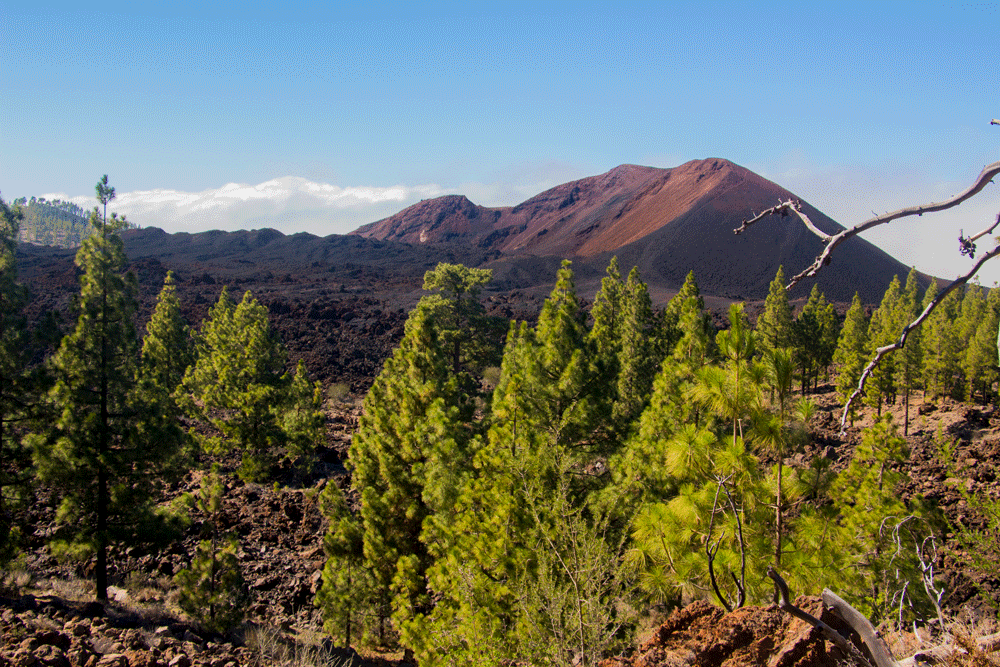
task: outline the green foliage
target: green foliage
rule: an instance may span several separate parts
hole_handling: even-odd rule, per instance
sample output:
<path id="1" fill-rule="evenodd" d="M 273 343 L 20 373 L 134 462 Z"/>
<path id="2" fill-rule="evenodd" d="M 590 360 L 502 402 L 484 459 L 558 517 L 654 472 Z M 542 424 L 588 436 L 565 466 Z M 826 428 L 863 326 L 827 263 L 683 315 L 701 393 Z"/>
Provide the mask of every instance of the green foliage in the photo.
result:
<path id="1" fill-rule="evenodd" d="M 765 568 L 778 564 L 795 590 L 816 593 L 832 580 L 846 581 L 844 594 L 883 615 L 905 587 L 919 582 L 913 546 L 931 523 L 918 501 L 906 507 L 894 495 L 902 453 L 897 435 L 886 422 L 865 434 L 856 460 L 838 477 L 822 457 L 805 470 L 786 465 L 786 456 L 806 438 L 815 404 L 791 397 L 796 365 L 807 385 L 833 357 L 837 317 L 815 289 L 798 323 L 813 345 L 809 351 L 763 346 L 738 303 L 730 309 L 730 326 L 713 340 L 692 275 L 655 327 L 645 289 L 634 270 L 624 282 L 613 260 L 592 309 L 594 325 L 588 332 L 566 261 L 534 327 L 511 323 L 491 404 L 477 415 L 450 337 L 457 300 L 440 295 L 424 298 L 410 316 L 403 341 L 366 398 L 365 415 L 351 449 L 352 487 L 347 493 L 330 484 L 322 497 L 330 528 L 324 543 L 328 558 L 319 597 L 328 631 L 341 639 L 386 642 L 395 634 L 422 665 L 590 664 L 622 646 L 642 605 L 712 597 L 731 607 L 767 601 L 773 592 Z M 847 370 L 865 358 L 865 318 L 856 298 L 841 337 L 838 363 Z"/>
<path id="2" fill-rule="evenodd" d="M 908 434 L 909 424 L 909 401 L 911 392 L 918 383 L 921 368 L 922 356 L 921 338 L 922 332 L 919 328 L 909 330 L 902 352 L 896 352 L 897 358 L 895 384 L 903 390 L 904 410 L 904 435 Z M 897 340 L 905 327 L 917 318 L 921 311 L 916 269 L 912 268 L 908 275 L 907 280 L 899 301 L 895 318 L 898 329 Z"/>
<path id="3" fill-rule="evenodd" d="M 53 488 L 61 499 L 56 519 L 59 529 L 53 539 L 53 548 L 81 555 L 96 555 L 95 579 L 98 599 L 106 598 L 108 545 L 119 540 L 139 545 L 160 532 L 154 526 L 163 526 L 163 517 L 157 514 L 153 503 L 158 486 L 172 481 L 183 437 L 170 408 L 162 404 L 163 392 L 149 391 L 144 381 L 137 381 L 139 355 L 137 334 L 132 323 L 136 305 L 135 277 L 121 275 L 127 263 L 119 233 L 125 223 L 115 215 L 103 220 L 95 209 L 90 218 L 95 230 L 78 251 L 75 262 L 82 271 L 77 323 L 49 362 L 56 381 L 46 399 L 51 417 L 46 429 L 30 438 L 40 480 Z"/>
<path id="4" fill-rule="evenodd" d="M 904 325 L 900 320 L 901 306 L 901 287 L 898 276 L 894 276 L 883 297 L 881 304 L 872 315 L 868 331 L 868 357 L 872 358 L 878 348 L 894 343 L 898 338 Z M 895 355 L 886 355 L 873 370 L 866 386 L 865 403 L 876 408 L 877 414 L 881 415 L 883 400 L 894 403 L 898 388 L 896 381 L 899 358 Z"/>
<path id="5" fill-rule="evenodd" d="M 451 299 L 438 294 L 422 298 L 406 322 L 403 340 L 383 368 L 365 400 L 365 410 L 348 456 L 353 486 L 361 505 L 356 512 L 348 512 L 346 502 L 328 497 L 327 505 L 333 513 L 327 540 L 328 561 L 324 571 L 324 588 L 319 597 L 327 624 L 333 628 L 344 628 L 343 636 L 350 637 L 352 625 L 359 625 L 367 633 L 376 628 L 379 642 L 386 641 L 385 626 L 391 611 L 398 625 L 430 609 L 425 572 L 430 563 L 429 546 L 433 538 L 426 533 L 429 516 L 448 516 L 466 479 L 469 457 L 474 448 L 475 428 L 471 425 L 478 385 L 464 369 L 465 350 L 475 342 L 468 332 L 479 308 L 460 296 L 474 291 L 489 274 L 471 273 L 464 267 L 443 264 L 425 277 L 427 288 L 444 289 Z"/>
<path id="6" fill-rule="evenodd" d="M 363 529 L 359 512 L 351 510 L 343 493 L 334 483 L 328 483 L 321 496 L 321 508 L 330 525 L 324 537 L 324 551 L 327 559 L 322 572 L 322 585 L 317 595 L 316 602 L 323 612 L 325 630 L 333 637 L 342 640 L 344 646 L 351 646 L 356 636 L 364 644 L 385 644 L 386 622 L 391 613 L 391 602 L 379 590 L 373 572 L 365 567 Z"/>
<path id="7" fill-rule="evenodd" d="M 959 356 L 960 342 L 954 322 L 958 317 L 960 304 L 958 292 L 952 291 L 930 315 L 922 326 L 923 383 L 927 397 L 955 396 L 959 391 L 956 379 L 959 373 Z M 938 290 L 936 281 L 932 281 L 925 294 L 923 302 L 924 308 L 936 295 Z"/>
<path id="8" fill-rule="evenodd" d="M 70 248 L 79 247 L 92 230 L 86 211 L 71 202 L 65 202 L 57 199 L 49 201 L 42 198 L 31 197 L 30 201 L 23 198 L 19 201 L 24 218 L 17 239 L 22 242 Z"/>
<path id="9" fill-rule="evenodd" d="M 308 465 L 313 454 L 319 433 L 321 398 L 317 387 L 306 380 L 304 366 L 299 366 L 294 377 L 285 373 L 286 351 L 268 322 L 268 311 L 247 291 L 239 304 L 233 304 L 224 288 L 219 299 L 202 326 L 197 345 L 197 359 L 184 376 L 179 395 L 188 411 L 200 410 L 200 415 L 214 426 L 221 435 L 199 436 L 201 445 L 207 451 L 215 454 L 236 450 L 241 456 L 240 476 L 249 482 L 266 479 L 279 459 L 301 459 Z"/>
<path id="10" fill-rule="evenodd" d="M 16 244 L 22 213 L 19 207 L 12 208 L 0 198 L 0 565 L 6 564 L 16 553 L 19 532 L 14 523 L 14 510 L 21 504 L 29 466 L 21 443 L 22 431 L 20 425 L 28 416 L 34 390 L 27 373 L 29 347 L 26 320 L 23 313 L 27 300 L 27 289 L 17 282 Z"/>
<path id="11" fill-rule="evenodd" d="M 891 613 L 896 599 L 906 586 L 918 585 L 921 580 L 919 563 L 914 545 L 920 545 L 930 533 L 932 514 L 922 506 L 919 498 L 909 506 L 898 497 L 895 489 L 905 476 L 898 468 L 909 456 L 905 441 L 887 414 L 865 431 L 848 467 L 834 482 L 830 492 L 832 497 L 840 499 L 838 523 L 842 544 L 851 544 L 851 549 L 842 555 L 846 561 L 843 571 L 845 587 L 855 599 L 852 603 L 870 618 L 882 618 Z"/>
<path id="12" fill-rule="evenodd" d="M 441 262 L 432 270 L 425 272 L 423 289 L 429 291 L 439 291 L 442 298 L 448 301 L 448 306 L 438 311 L 440 344 L 450 351 L 453 374 L 473 372 L 478 375 L 486 368 L 498 364 L 500 352 L 498 342 L 503 336 L 503 328 L 497 319 L 487 317 L 483 306 L 478 299 L 482 286 L 488 283 L 492 276 L 492 270 L 469 268 L 459 264 L 452 264 Z"/>
<path id="13" fill-rule="evenodd" d="M 594 409 L 596 368 L 585 355 L 587 340 L 568 262 L 564 262 L 554 289 L 544 305 L 536 329 L 512 324 L 494 397 L 489 433 L 473 457 L 473 470 L 450 511 L 429 518 L 433 563 L 426 573 L 437 602 L 433 609 L 401 622 L 402 640 L 413 649 L 421 664 L 490 665 L 512 661 L 565 662 L 578 654 L 585 663 L 623 640 L 622 628 L 627 626 L 627 580 L 617 557 L 623 527 L 589 501 L 601 487 L 601 478 L 584 474 L 600 447 L 593 442 L 592 434 L 609 429 Z"/>
<path id="14" fill-rule="evenodd" d="M 859 297 L 856 292 L 846 314 L 844 323 L 839 336 L 833 359 L 838 368 L 838 373 L 836 385 L 838 399 L 842 402 L 846 402 L 856 388 L 868 358 L 866 352 L 868 348 L 867 339 L 868 323 Z M 852 403 L 851 420 L 853 422 L 856 409 Z"/>
<path id="15" fill-rule="evenodd" d="M 612 432 L 606 435 L 614 443 L 626 435 L 628 429 L 641 413 L 649 398 L 657 366 L 658 344 L 650 297 L 636 267 L 629 274 L 627 282 L 623 282 L 618 272 L 617 259 L 613 258 L 607 270 L 608 275 L 602 280 L 602 287 L 596 296 L 592 314 L 595 323 L 588 336 L 588 341 L 594 349 L 595 380 L 611 389 L 598 398 L 595 408 L 607 418 L 609 413 Z"/>
<path id="16" fill-rule="evenodd" d="M 694 299 L 694 304 L 691 309 L 700 314 L 700 324 L 707 336 L 711 331 L 710 317 L 705 310 L 705 305 L 696 281 L 693 271 L 689 271 L 681 288 L 668 304 L 661 315 L 661 330 L 658 338 L 662 349 L 657 350 L 657 356 L 662 357 L 671 354 L 683 334 L 681 330 L 682 311 L 690 299 Z"/>
<path id="17" fill-rule="evenodd" d="M 994 394 L 993 385 L 998 379 L 997 332 L 1000 325 L 1000 289 L 993 288 L 989 293 L 980 320 L 976 325 L 963 359 L 963 369 L 967 383 L 966 396 L 969 400 L 979 399 L 983 403 L 988 402 Z"/>
<path id="18" fill-rule="evenodd" d="M 791 310 L 788 300 L 783 267 L 779 266 L 778 270 L 769 287 L 769 293 L 765 300 L 764 310 L 758 319 L 756 325 L 756 333 L 762 350 L 789 347 L 792 343 L 793 332 L 792 327 L 793 323 Z"/>
<path id="19" fill-rule="evenodd" d="M 972 490 L 963 482 L 969 470 L 960 468 L 957 462 L 953 444 L 944 439 L 942 432 L 937 437 L 939 448 L 939 457 L 948 469 L 948 483 L 953 483 L 966 502 L 969 512 L 949 522 L 955 540 L 950 552 L 966 575 L 980 590 L 982 598 L 991 604 L 1000 615 L 1000 604 L 991 590 L 986 589 L 981 585 L 986 581 L 993 580 L 1000 571 L 1000 542 L 996 539 L 1000 531 L 1000 499 L 991 497 L 985 489 Z"/>
<path id="20" fill-rule="evenodd" d="M 182 609 L 204 627 L 215 632 L 226 632 L 236 627 L 242 622 L 249 599 L 249 594 L 237 556 L 239 545 L 235 536 L 225 534 L 219 527 L 219 517 L 224 497 L 225 486 L 216 466 L 203 479 L 197 500 L 197 507 L 207 518 L 202 531 L 210 533 L 208 538 L 199 542 L 189 567 L 179 571 L 174 579 L 180 593 L 179 604 Z"/>
<path id="21" fill-rule="evenodd" d="M 174 392 L 181 383 L 187 370 L 194 363 L 194 352 L 191 330 L 180 313 L 180 302 L 176 293 L 176 282 L 172 272 L 168 272 L 151 318 L 146 328 L 146 334 L 143 338 L 141 356 L 141 374 L 169 394 Z"/>
<path id="22" fill-rule="evenodd" d="M 296 460 L 307 469 L 311 469 L 314 462 L 317 443 L 321 441 L 326 418 L 323 410 L 323 391 L 320 382 L 310 382 L 304 361 L 300 359 L 287 389 L 284 411 L 281 415 L 281 429 L 284 435 L 286 456 Z"/>
<path id="23" fill-rule="evenodd" d="M 796 365 L 799 369 L 804 394 L 812 379 L 815 385 L 820 373 L 826 370 L 833 360 L 838 340 L 839 324 L 832 304 L 827 303 L 824 295 L 819 291 L 818 286 L 814 284 L 807 302 L 802 311 L 792 325 L 792 341 Z"/>

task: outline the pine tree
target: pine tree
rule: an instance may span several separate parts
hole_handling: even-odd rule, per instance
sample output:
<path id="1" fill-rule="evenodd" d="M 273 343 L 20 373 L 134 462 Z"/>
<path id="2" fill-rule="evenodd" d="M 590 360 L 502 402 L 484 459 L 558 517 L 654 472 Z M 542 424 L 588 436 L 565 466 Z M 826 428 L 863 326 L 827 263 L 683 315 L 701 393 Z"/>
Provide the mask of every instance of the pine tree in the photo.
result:
<path id="1" fill-rule="evenodd" d="M 922 332 L 923 380 L 925 394 L 933 398 L 955 394 L 955 379 L 958 374 L 959 356 L 959 341 L 954 323 L 958 316 L 959 301 L 957 292 L 953 290 L 931 314 L 924 323 Z M 925 308 L 936 295 L 938 291 L 936 281 L 932 281 L 924 294 L 923 304 Z"/>
<path id="2" fill-rule="evenodd" d="M 617 259 L 613 258 L 607 270 L 608 275 L 602 280 L 602 287 L 596 296 L 592 314 L 595 323 L 588 336 L 588 341 L 594 349 L 595 382 L 605 385 L 609 390 L 597 397 L 595 409 L 605 415 L 601 420 L 608 420 L 613 430 L 607 435 L 609 448 L 617 448 L 648 400 L 657 365 L 657 345 L 651 301 L 645 283 L 641 280 L 637 266 L 630 271 L 627 282 L 623 283 L 618 272 Z"/>
<path id="3" fill-rule="evenodd" d="M 821 371 L 825 371 L 832 361 L 836 347 L 839 330 L 837 319 L 832 304 L 827 303 L 825 297 L 819 290 L 818 286 L 814 284 L 807 303 L 792 325 L 794 357 L 800 371 L 802 394 L 804 395 L 811 379 L 815 383 Z"/>
<path id="4" fill-rule="evenodd" d="M 423 298 L 407 319 L 404 336 L 366 396 L 364 415 L 352 442 L 348 464 L 352 472 L 352 488 L 361 501 L 357 515 L 347 514 L 345 503 L 327 502 L 338 515 L 332 517 L 327 543 L 329 557 L 324 571 L 325 591 L 320 597 L 328 624 L 339 625 L 359 616 L 374 617 L 379 641 L 383 641 L 390 613 L 399 626 L 430 609 L 430 598 L 426 589 L 425 572 L 430 563 L 425 525 L 433 515 L 450 513 L 465 478 L 474 432 L 469 426 L 476 406 L 466 372 L 455 372 L 455 328 L 465 305 L 437 294 Z M 347 581 L 363 582 L 353 594 L 346 586 Z M 425 280 L 427 286 L 436 287 L 435 280 Z"/>
<path id="5" fill-rule="evenodd" d="M 451 349 L 452 373 L 457 375 L 499 364 L 499 346 L 493 339 L 496 333 L 496 322 L 485 315 L 485 309 L 478 298 L 482 287 L 491 280 L 492 271 L 488 269 L 478 269 L 442 262 L 425 274 L 423 289 L 427 291 L 438 291 L 450 304 L 439 312 L 437 325 L 440 330 L 441 344 Z"/>
<path id="6" fill-rule="evenodd" d="M 363 529 L 358 511 L 352 509 L 343 491 L 333 483 L 328 483 L 321 496 L 321 509 L 329 524 L 324 540 L 324 551 L 327 561 L 322 571 L 322 584 L 316 598 L 316 604 L 323 610 L 324 628 L 333 637 L 343 639 L 343 646 L 350 647 L 358 633 L 362 642 L 368 644 L 374 643 L 376 633 L 384 634 L 384 624 L 392 611 L 380 593 L 374 573 L 365 566 Z"/>
<path id="7" fill-rule="evenodd" d="M 896 488 L 905 476 L 898 468 L 908 457 L 905 439 L 900 436 L 889 415 L 885 415 L 872 427 L 865 430 L 848 467 L 832 485 L 830 495 L 837 500 L 838 510 L 836 538 L 841 544 L 852 544 L 852 549 L 844 550 L 840 555 L 844 562 L 839 568 L 845 588 L 853 591 L 857 608 L 872 619 L 895 611 L 894 594 L 921 581 L 920 569 L 914 549 L 900 549 L 899 544 L 919 544 L 929 532 L 928 523 L 929 514 L 917 496 L 908 506 L 899 498 Z"/>
<path id="8" fill-rule="evenodd" d="M 13 510 L 19 503 L 28 472 L 18 424 L 28 418 L 31 394 L 36 393 L 27 376 L 28 332 L 23 310 L 27 300 L 27 289 L 17 282 L 16 248 L 20 221 L 23 217 L 19 207 L 12 208 L 0 197 L 0 565 L 5 564 L 13 554 L 18 541 L 18 531 L 14 524 Z"/>
<path id="9" fill-rule="evenodd" d="M 904 409 L 904 421 L 903 430 L 904 436 L 908 435 L 910 394 L 920 375 L 920 371 L 922 351 L 920 339 L 922 332 L 919 328 L 911 330 L 907 337 L 903 350 L 896 352 L 899 358 L 896 367 L 896 384 L 903 389 Z M 903 328 L 915 319 L 920 313 L 919 289 L 916 269 L 912 268 L 908 275 L 906 283 L 898 305 L 898 310 L 895 316 L 898 331 L 897 336 L 902 333 Z"/>
<path id="10" fill-rule="evenodd" d="M 956 339 L 963 342 L 957 353 L 957 371 L 956 384 L 952 395 L 957 400 L 965 399 L 970 392 L 967 357 L 978 327 L 982 323 L 986 309 L 986 299 L 981 288 L 976 282 L 966 284 L 959 311 L 958 319 L 953 322 Z"/>
<path id="11" fill-rule="evenodd" d="M 646 285 L 640 278 L 638 268 L 634 267 L 629 274 L 625 289 L 622 324 L 620 336 L 621 344 L 619 355 L 616 401 L 611 416 L 620 433 L 627 432 L 642 412 L 648 402 L 657 366 L 657 360 L 654 356 L 653 321 L 651 301 Z"/>
<path id="12" fill-rule="evenodd" d="M 190 566 L 179 571 L 174 579 L 180 591 L 179 604 L 184 611 L 208 629 L 217 632 L 227 632 L 242 622 L 250 598 L 238 559 L 239 543 L 235 536 L 222 531 L 220 521 L 225 485 L 216 466 L 203 479 L 196 504 L 198 509 L 207 517 L 202 531 L 210 534 L 198 544 Z"/>
<path id="13" fill-rule="evenodd" d="M 997 333 L 1000 322 L 1000 289 L 995 288 L 990 290 L 983 316 L 976 329 L 965 355 L 964 368 L 967 381 L 967 396 L 969 400 L 974 400 L 978 392 L 980 402 L 987 403 L 992 395 L 992 386 L 998 378 Z"/>
<path id="14" fill-rule="evenodd" d="M 622 351 L 622 329 L 625 294 L 625 286 L 618 267 L 617 257 L 612 257 L 601 283 L 601 288 L 595 296 L 591 313 L 593 324 L 588 335 L 588 342 L 593 350 L 596 381 L 610 389 L 600 397 L 594 409 L 609 417 L 618 398 L 617 392 L 611 391 L 611 387 L 615 387 L 620 371 L 620 359 Z"/>
<path id="15" fill-rule="evenodd" d="M 528 659 L 564 662 L 582 650 L 583 661 L 593 654 L 595 642 L 616 642 L 615 619 L 587 613 L 624 592 L 606 517 L 587 502 L 601 486 L 600 477 L 582 474 L 595 460 L 594 433 L 606 429 L 593 409 L 596 371 L 586 352 L 587 337 L 568 262 L 564 262 L 553 290 L 542 309 L 536 328 L 512 325 L 505 348 L 500 381 L 495 389 L 488 437 L 473 458 L 473 474 L 457 499 L 454 515 L 434 517 L 433 565 L 428 572 L 429 584 L 439 602 L 429 614 L 418 615 L 402 626 L 403 641 L 413 648 L 422 664 L 488 665 Z M 589 550 L 608 569 L 587 579 L 587 564 L 577 559 Z"/>
<path id="16" fill-rule="evenodd" d="M 711 361 L 711 341 L 701 300 L 695 296 L 687 296 L 679 310 L 677 329 L 681 336 L 676 342 L 672 353 L 663 362 L 654 380 L 650 401 L 638 420 L 637 428 L 620 452 L 608 460 L 613 480 L 614 498 L 626 515 L 634 511 L 638 504 L 667 497 L 676 491 L 672 478 L 664 466 L 654 463 L 666 460 L 665 446 L 686 424 L 700 429 L 713 424 L 712 416 L 699 411 L 699 404 L 691 399 L 691 391 L 700 371 Z"/>
<path id="17" fill-rule="evenodd" d="M 138 340 L 132 321 L 136 306 L 134 276 L 123 276 L 126 260 L 119 232 L 125 225 L 117 216 L 102 220 L 95 208 L 90 219 L 95 230 L 77 252 L 76 263 L 81 270 L 81 294 L 77 305 L 79 313 L 75 329 L 65 337 L 50 363 L 57 380 L 47 398 L 54 417 L 48 431 L 31 438 L 40 479 L 55 489 L 60 498 L 53 548 L 64 552 L 97 557 L 94 571 L 97 599 L 107 599 L 109 545 L 120 540 L 135 544 L 153 537 L 158 518 L 153 507 L 156 486 L 169 482 L 182 441 L 180 429 L 154 393 L 145 392 L 137 382 Z M 105 179 L 96 188 L 103 204 L 109 199 Z"/>
<path id="18" fill-rule="evenodd" d="M 838 400 L 845 403 L 856 388 L 867 360 L 866 356 L 868 323 L 859 296 L 856 292 L 847 312 L 832 360 L 837 367 L 838 374 L 836 384 Z M 853 424 L 855 408 L 852 403 L 851 420 Z"/>
<path id="19" fill-rule="evenodd" d="M 705 331 L 710 331 L 711 327 L 709 317 L 705 310 L 705 305 L 696 281 L 693 271 L 689 271 L 683 284 L 679 291 L 669 302 L 661 314 L 660 334 L 656 337 L 663 349 L 657 350 L 657 356 L 664 357 L 672 353 L 675 346 L 682 335 L 678 328 L 680 321 L 682 308 L 689 298 L 695 298 L 698 310 L 703 314 Z"/>
<path id="20" fill-rule="evenodd" d="M 756 332 L 760 347 L 760 351 L 779 348 L 788 347 L 792 344 L 792 315 L 785 286 L 783 267 L 779 267 L 774 279 L 770 284 L 768 296 L 765 300 L 763 313 L 759 316 L 756 325 Z"/>
<path id="21" fill-rule="evenodd" d="M 694 388 L 695 396 L 721 417 L 732 421 L 732 436 L 735 441 L 742 419 L 750 414 L 760 400 L 755 380 L 762 378 L 761 368 L 752 362 L 757 349 L 757 335 L 750 328 L 743 310 L 743 303 L 731 305 L 729 310 L 730 328 L 719 332 L 716 337 L 716 345 L 724 367 L 706 367 L 699 375 L 699 381 Z"/>
<path id="22" fill-rule="evenodd" d="M 323 398 L 322 385 L 318 382 L 310 382 L 304 361 L 300 359 L 288 386 L 285 402 L 285 408 L 281 416 L 281 428 L 283 435 L 286 457 L 296 459 L 306 470 L 311 470 L 315 456 L 317 444 L 321 441 L 326 420 L 323 410 Z"/>
<path id="23" fill-rule="evenodd" d="M 141 363 L 141 371 L 143 376 L 149 379 L 168 393 L 174 392 L 180 385 L 187 370 L 194 363 L 194 352 L 190 328 L 184 320 L 180 311 L 180 302 L 176 293 L 176 283 L 172 272 L 168 272 L 142 342 Z"/>
<path id="24" fill-rule="evenodd" d="M 884 295 L 879 307 L 872 315 L 868 330 L 868 357 L 872 358 L 878 348 L 893 343 L 897 340 L 902 328 L 899 319 L 901 295 L 901 287 L 898 276 L 894 276 Z M 866 386 L 865 403 L 876 408 L 877 414 L 881 415 L 883 400 L 893 403 L 898 389 L 896 379 L 897 357 L 888 354 L 873 370 Z"/>
<path id="25" fill-rule="evenodd" d="M 247 481 L 257 481 L 267 477 L 279 458 L 293 458 L 297 455 L 310 456 L 315 444 L 289 451 L 289 434 L 283 427 L 284 414 L 290 409 L 288 391 L 292 378 L 284 372 L 286 352 L 269 324 L 267 310 L 247 291 L 239 304 L 233 305 L 225 288 L 200 332 L 196 362 L 187 370 L 182 385 L 186 406 L 193 410 L 198 400 L 204 416 L 222 435 L 200 437 L 202 447 L 213 454 L 237 450 L 241 456 L 240 476 Z M 291 395 L 301 397 L 303 392 Z"/>

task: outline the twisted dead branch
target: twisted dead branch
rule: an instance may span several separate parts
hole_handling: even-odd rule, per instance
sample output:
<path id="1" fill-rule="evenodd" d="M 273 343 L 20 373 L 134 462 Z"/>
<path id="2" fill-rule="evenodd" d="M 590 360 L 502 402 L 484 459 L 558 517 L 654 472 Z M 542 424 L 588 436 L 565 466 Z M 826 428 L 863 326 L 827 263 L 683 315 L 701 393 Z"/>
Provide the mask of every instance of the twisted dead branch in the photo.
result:
<path id="1" fill-rule="evenodd" d="M 790 289 L 805 278 L 815 276 L 822 267 L 830 263 L 833 250 L 846 240 L 876 226 L 888 223 L 906 217 L 921 216 L 925 213 L 940 212 L 957 206 L 979 193 L 1000 171 L 1000 162 L 995 162 L 985 167 L 973 183 L 964 191 L 945 201 L 909 207 L 874 217 L 834 235 L 827 234 L 818 229 L 801 210 L 800 202 L 787 200 L 743 222 L 740 227 L 734 229 L 734 234 L 740 234 L 756 222 L 774 215 L 785 217 L 791 213 L 796 215 L 806 226 L 826 244 L 823 250 L 809 267 L 792 278 L 785 289 Z M 969 239 L 977 239 L 996 228 L 995 224 Z"/>
<path id="2" fill-rule="evenodd" d="M 779 599 L 779 607 L 787 613 L 821 630 L 827 638 L 839 648 L 857 664 L 866 667 L 873 667 L 855 645 L 831 626 L 791 603 L 787 584 L 781 576 L 772 567 L 768 567 L 767 576 L 773 580 Z M 896 667 L 895 663 L 883 646 L 877 657 L 873 651 L 876 661 L 875 667 Z M 858 612 L 845 602 L 828 590 L 824 590 L 823 596 L 824 602 L 830 606 L 826 599 L 828 593 L 842 603 L 861 618 L 870 628 L 870 623 Z M 864 635 L 859 632 L 859 636 L 864 639 Z M 845 619 L 850 624 L 851 619 Z M 888 657 L 888 661 L 883 658 Z"/>
<path id="3" fill-rule="evenodd" d="M 851 605 L 828 589 L 824 589 L 821 597 L 824 603 L 856 633 L 871 656 L 871 660 L 867 659 L 855 644 L 839 633 L 836 629 L 790 602 L 787 582 L 770 566 L 766 574 L 774 581 L 776 591 L 780 597 L 779 607 L 788 614 L 817 628 L 855 663 L 864 667 L 921 667 L 928 664 L 947 663 L 957 653 L 965 653 L 972 650 L 989 654 L 1000 650 L 1000 633 L 984 636 L 968 642 L 968 646 L 957 645 L 948 634 L 945 643 L 919 652 L 898 662 L 893 659 L 888 649 L 869 620 Z"/>
<path id="4" fill-rule="evenodd" d="M 768 217 L 794 215 L 814 234 L 824 242 L 825 247 L 808 268 L 792 277 L 785 289 L 789 290 L 805 278 L 815 276 L 822 267 L 830 263 L 833 250 L 846 240 L 876 226 L 904 218 L 942 211 L 955 207 L 978 194 L 1000 173 L 1000 162 L 994 162 L 983 169 L 971 185 L 962 192 L 945 201 L 903 208 L 896 211 L 876 216 L 834 235 L 827 234 L 816 227 L 802 210 L 801 203 L 790 199 L 780 203 L 744 221 L 733 233 L 740 234 L 756 223 Z M 920 315 L 905 327 L 895 342 L 877 349 L 873 358 L 863 370 L 856 388 L 846 402 L 842 412 L 840 434 L 845 435 L 850 408 L 855 400 L 864 393 L 865 386 L 873 371 L 885 355 L 894 350 L 902 349 L 911 331 L 922 324 L 953 290 L 966 284 L 977 273 L 984 263 L 1000 254 L 1000 244 L 981 257 L 967 273 L 954 280 L 930 301 Z M 977 240 L 992 233 L 1000 224 L 1000 214 L 994 223 L 979 232 L 968 237 L 961 233 L 958 240 L 960 254 L 975 258 Z M 990 125 L 1000 125 L 1000 120 L 994 118 Z M 998 350 L 1000 350 L 1000 333 L 998 333 Z"/>

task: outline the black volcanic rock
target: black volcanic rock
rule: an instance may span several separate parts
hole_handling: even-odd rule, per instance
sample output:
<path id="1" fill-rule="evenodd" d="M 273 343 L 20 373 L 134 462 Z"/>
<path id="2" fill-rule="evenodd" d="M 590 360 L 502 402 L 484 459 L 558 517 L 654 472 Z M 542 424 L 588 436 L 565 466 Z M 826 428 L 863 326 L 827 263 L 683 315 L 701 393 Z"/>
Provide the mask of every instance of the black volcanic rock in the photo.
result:
<path id="1" fill-rule="evenodd" d="M 491 314 L 532 320 L 552 285 L 562 257 L 572 258 L 579 295 L 592 300 L 611 255 L 617 255 L 624 272 L 637 265 L 657 306 L 669 299 L 692 269 L 708 302 L 721 311 L 729 300 L 762 301 L 779 265 L 791 276 L 809 265 L 821 249 L 821 242 L 792 217 L 766 219 L 737 237 L 732 231 L 744 218 L 793 195 L 775 184 L 724 159 L 695 160 L 670 170 L 623 164 L 607 173 L 554 187 L 512 208 L 491 209 L 478 206 L 461 195 L 423 201 L 349 235 L 319 237 L 304 233 L 287 236 L 273 229 L 168 234 L 154 227 L 123 232 L 126 251 L 140 283 L 140 311 L 136 320 L 142 332 L 168 269 L 174 271 L 185 317 L 197 327 L 225 285 L 236 299 L 247 289 L 271 310 L 271 319 L 288 347 L 291 364 L 304 358 L 313 377 L 327 382 L 344 381 L 363 391 L 398 341 L 408 312 L 420 297 L 424 273 L 442 261 L 494 269 L 494 278 L 483 294 Z M 840 245 L 831 264 L 820 272 L 817 282 L 830 300 L 848 303 L 856 290 L 866 303 L 877 303 L 893 275 L 905 276 L 909 269 L 861 238 Z M 20 278 L 33 292 L 28 317 L 37 322 L 49 311 L 63 314 L 64 323 L 71 323 L 70 305 L 79 289 L 73 251 L 22 244 L 18 256 Z M 841 227 L 805 202 L 805 210 L 818 227 L 833 233 Z M 813 283 L 805 281 L 790 296 L 804 297 Z"/>

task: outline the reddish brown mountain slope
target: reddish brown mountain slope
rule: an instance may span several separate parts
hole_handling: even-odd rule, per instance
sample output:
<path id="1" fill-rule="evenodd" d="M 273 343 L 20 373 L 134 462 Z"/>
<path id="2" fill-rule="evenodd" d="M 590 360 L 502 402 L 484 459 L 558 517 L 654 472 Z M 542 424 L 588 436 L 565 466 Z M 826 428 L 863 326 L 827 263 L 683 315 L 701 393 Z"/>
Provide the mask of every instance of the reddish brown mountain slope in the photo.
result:
<path id="1" fill-rule="evenodd" d="M 624 267 L 638 266 L 646 282 L 665 288 L 677 288 L 692 269 L 705 293 L 733 299 L 762 299 L 780 264 L 789 276 L 807 267 L 823 246 L 799 223 L 791 218 L 769 219 L 739 237 L 732 233 L 744 218 L 795 195 L 764 178 L 725 159 L 695 160 L 669 170 L 625 164 L 603 174 L 554 187 L 512 208 L 483 208 L 458 195 L 420 202 L 391 217 L 360 228 L 354 234 L 372 239 L 431 245 L 447 241 L 499 252 L 509 256 L 572 257 L 591 271 L 600 271 L 614 253 Z M 866 241 L 856 239 L 841 246 L 832 265 L 820 273 L 820 286 L 831 300 L 849 301 L 857 290 L 866 301 L 877 301 L 894 274 L 904 276 L 909 269 Z M 807 212 L 819 227 L 831 233 L 842 227 L 806 203 Z M 792 297 L 806 295 L 812 284 L 807 282 L 793 292 Z"/>
<path id="2" fill-rule="evenodd" d="M 642 238 L 685 212 L 699 199 L 716 188 L 735 170 L 746 171 L 726 160 L 696 160 L 673 169 L 661 169 L 624 164 L 604 174 L 575 181 L 552 188 L 512 208 L 487 208 L 475 205 L 463 196 L 453 195 L 422 201 L 390 217 L 359 228 L 353 234 L 373 239 L 414 243 L 466 242 L 503 251 L 540 255 L 587 256 L 615 249 Z"/>

